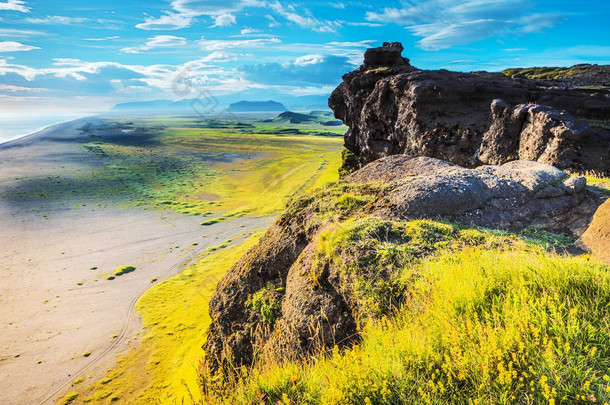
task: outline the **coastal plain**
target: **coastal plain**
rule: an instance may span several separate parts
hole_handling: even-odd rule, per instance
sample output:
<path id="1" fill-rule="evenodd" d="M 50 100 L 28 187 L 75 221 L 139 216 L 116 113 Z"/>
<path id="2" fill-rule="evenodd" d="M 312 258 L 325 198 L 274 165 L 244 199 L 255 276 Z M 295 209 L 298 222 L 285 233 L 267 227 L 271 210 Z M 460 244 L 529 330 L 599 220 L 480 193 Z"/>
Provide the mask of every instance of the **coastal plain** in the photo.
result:
<path id="1" fill-rule="evenodd" d="M 1 322 L 4 331 L 0 339 L 0 400 L 1 404 L 52 403 L 73 384 L 93 382 L 114 365 L 116 355 L 137 344 L 142 331 L 136 303 L 141 294 L 205 256 L 226 249 L 268 226 L 289 197 L 336 179 L 340 156 L 342 127 L 325 127 L 316 122 L 292 124 L 284 119 L 247 117 L 236 121 L 206 120 L 199 117 L 91 117 L 53 126 L 36 134 L 0 145 L 0 241 L 3 247 L 0 263 Z M 128 265 L 136 270 L 117 275 L 115 268 Z"/>

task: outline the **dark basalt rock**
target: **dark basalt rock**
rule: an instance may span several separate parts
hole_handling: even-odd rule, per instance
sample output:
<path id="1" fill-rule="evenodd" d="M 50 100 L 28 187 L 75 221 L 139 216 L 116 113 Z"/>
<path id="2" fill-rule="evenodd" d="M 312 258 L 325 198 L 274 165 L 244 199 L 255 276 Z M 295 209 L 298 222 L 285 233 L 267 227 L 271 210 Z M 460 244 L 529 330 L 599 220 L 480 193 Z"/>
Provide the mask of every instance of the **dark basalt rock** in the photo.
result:
<path id="1" fill-rule="evenodd" d="M 366 51 L 364 55 L 364 68 L 391 67 L 396 67 L 409 66 L 409 60 L 402 57 L 403 45 L 398 42 L 393 43 L 384 43 L 382 47 L 376 48 L 371 48 Z"/>
<path id="2" fill-rule="evenodd" d="M 580 88 L 563 84 L 559 87 L 554 80 L 529 80 L 523 74 L 510 78 L 500 73 L 474 72 L 427 71 L 414 68 L 400 54 L 402 47 L 398 42 L 367 50 L 364 65 L 343 77 L 343 81 L 331 95 L 329 105 L 337 118 L 342 120 L 349 128 L 345 136 L 345 147 L 355 155 L 343 165 L 345 170 L 354 170 L 382 157 L 397 154 L 434 157 L 467 167 L 474 167 L 485 164 L 501 164 L 513 160 L 534 160 L 568 170 L 581 172 L 588 170 L 610 175 L 610 134 L 606 123 L 610 115 L 610 93 L 607 88 Z"/>

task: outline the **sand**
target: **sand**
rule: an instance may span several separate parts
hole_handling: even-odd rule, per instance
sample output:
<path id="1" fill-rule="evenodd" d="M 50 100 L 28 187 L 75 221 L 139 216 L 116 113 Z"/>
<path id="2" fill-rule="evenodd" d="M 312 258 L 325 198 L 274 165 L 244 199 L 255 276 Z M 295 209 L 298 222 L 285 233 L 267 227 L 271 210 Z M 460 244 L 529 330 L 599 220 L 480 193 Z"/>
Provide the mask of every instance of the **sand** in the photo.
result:
<path id="1" fill-rule="evenodd" d="M 174 212 L 120 206 L 112 202 L 21 199 L 15 197 L 15 191 L 26 184 L 30 187 L 50 177 L 95 170 L 96 163 L 78 142 L 79 137 L 77 129 L 84 123 L 79 120 L 55 126 L 34 135 L 0 145 L 0 287 L 0 404 L 31 404 L 54 403 L 57 395 L 69 390 L 71 381 L 82 375 L 90 376 L 112 367 L 116 354 L 126 349 L 128 344 L 136 344 L 141 325 L 134 305 L 140 295 L 154 284 L 153 277 L 160 281 L 180 271 L 196 254 L 229 238 L 240 238 L 251 230 L 270 225 L 270 218 L 244 218 L 229 220 L 209 226 L 201 226 L 202 217 L 182 215 Z M 127 264 L 135 266 L 137 270 L 108 281 L 105 274 L 112 274 L 116 267 Z"/>

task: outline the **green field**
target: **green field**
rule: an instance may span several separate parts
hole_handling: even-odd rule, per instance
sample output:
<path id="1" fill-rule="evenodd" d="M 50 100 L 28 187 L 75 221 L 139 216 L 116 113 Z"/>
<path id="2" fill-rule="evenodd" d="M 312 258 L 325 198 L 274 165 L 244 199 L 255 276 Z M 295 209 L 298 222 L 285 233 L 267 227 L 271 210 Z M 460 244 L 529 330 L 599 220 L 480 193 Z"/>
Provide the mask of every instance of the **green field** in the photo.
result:
<path id="1" fill-rule="evenodd" d="M 3 191 L 1 197 L 19 207 L 31 206 L 40 211 L 57 206 L 66 208 L 110 204 L 172 210 L 191 215 L 213 216 L 218 221 L 228 217 L 248 214 L 265 215 L 280 211 L 290 197 L 336 179 L 340 163 L 341 136 L 345 131 L 345 126 L 324 126 L 329 119 L 327 115 L 312 115 L 312 121 L 294 124 L 285 119 L 271 118 L 264 119 L 249 117 L 237 120 L 202 119 L 198 117 L 120 117 L 92 118 L 79 128 L 79 134 L 72 141 L 79 145 L 79 153 L 74 160 L 81 165 L 76 169 L 67 164 L 57 168 L 52 176 L 21 178 L 14 188 Z"/>
<path id="2" fill-rule="evenodd" d="M 340 162 L 338 157 L 342 142 L 343 127 L 326 128 L 317 123 L 293 124 L 286 126 L 283 120 L 268 122 L 261 119 L 245 119 L 237 122 L 174 117 L 160 118 L 144 119 L 103 119 L 81 129 L 90 139 L 83 146 L 105 162 L 100 178 L 110 183 L 118 180 L 128 198 L 133 204 L 144 204 L 171 209 L 188 214 L 207 215 L 222 213 L 224 217 L 252 213 L 263 215 L 275 212 L 282 208 L 289 197 L 310 188 L 314 188 L 335 179 Z"/>

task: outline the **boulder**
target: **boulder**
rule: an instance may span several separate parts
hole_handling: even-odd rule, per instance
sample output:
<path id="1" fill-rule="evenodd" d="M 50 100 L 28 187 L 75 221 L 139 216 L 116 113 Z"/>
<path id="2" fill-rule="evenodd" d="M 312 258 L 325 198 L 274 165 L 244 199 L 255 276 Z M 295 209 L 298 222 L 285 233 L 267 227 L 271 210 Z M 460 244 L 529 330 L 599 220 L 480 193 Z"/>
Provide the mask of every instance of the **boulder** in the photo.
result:
<path id="1" fill-rule="evenodd" d="M 393 176 L 396 186 L 379 197 L 370 213 L 387 219 L 398 220 L 429 218 L 499 229 L 520 230 L 529 226 L 533 226 L 551 231 L 570 234 L 581 234 L 584 226 L 599 204 L 597 195 L 591 196 L 592 191 L 586 190 L 586 179 L 581 176 L 573 176 L 552 166 L 532 161 L 513 161 L 500 166 L 483 166 L 473 169 L 465 168 L 432 158 L 424 157 L 413 158 L 399 155 L 380 159 L 347 176 L 346 180 L 360 182 L 374 178 L 386 178 L 386 166 Z"/>

